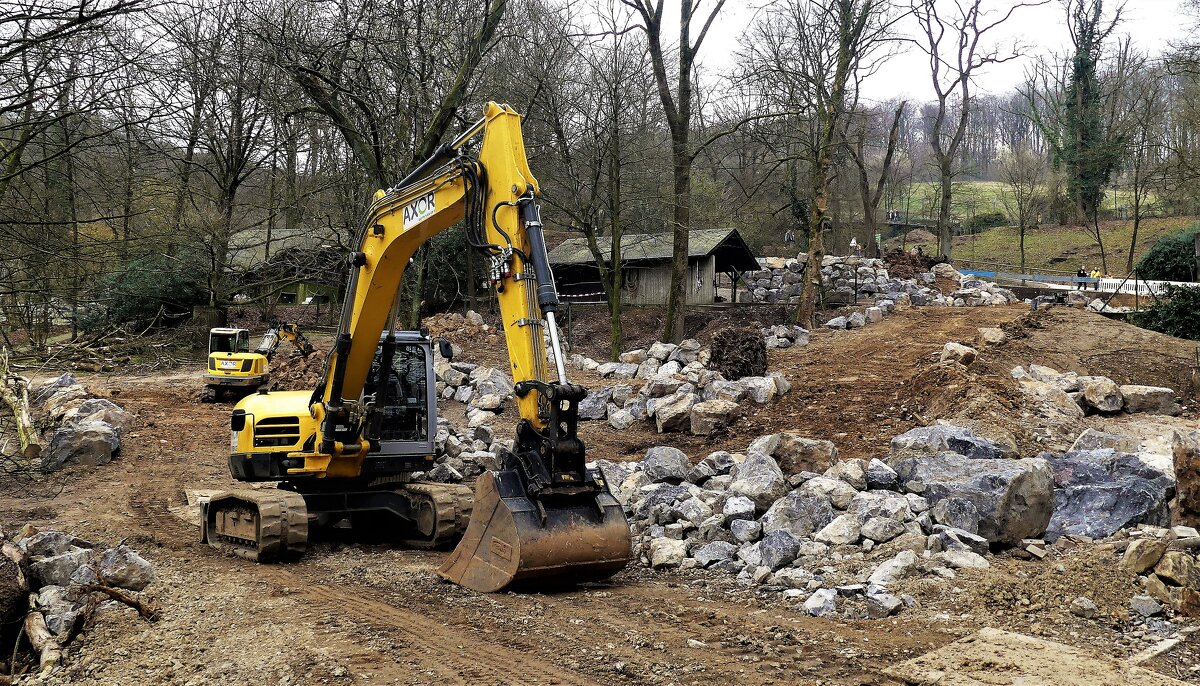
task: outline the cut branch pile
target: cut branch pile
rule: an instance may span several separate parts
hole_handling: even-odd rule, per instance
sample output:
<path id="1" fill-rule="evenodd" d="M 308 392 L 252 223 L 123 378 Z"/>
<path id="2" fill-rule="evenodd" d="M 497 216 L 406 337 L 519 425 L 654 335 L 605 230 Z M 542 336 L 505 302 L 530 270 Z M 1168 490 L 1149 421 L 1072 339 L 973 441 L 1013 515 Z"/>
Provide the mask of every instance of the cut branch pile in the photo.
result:
<path id="1" fill-rule="evenodd" d="M 6 348 L 0 350 L 0 399 L 7 405 L 13 416 L 21 453 L 26 459 L 35 460 L 41 455 L 42 447 L 38 433 L 31 418 L 29 398 L 29 379 L 11 373 L 9 353 Z"/>

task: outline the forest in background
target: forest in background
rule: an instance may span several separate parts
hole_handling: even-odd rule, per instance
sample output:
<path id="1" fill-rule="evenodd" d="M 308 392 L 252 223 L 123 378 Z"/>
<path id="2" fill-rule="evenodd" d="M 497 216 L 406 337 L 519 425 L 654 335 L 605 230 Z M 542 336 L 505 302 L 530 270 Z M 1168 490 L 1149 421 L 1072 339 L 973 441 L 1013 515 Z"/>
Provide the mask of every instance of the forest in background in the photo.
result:
<path id="1" fill-rule="evenodd" d="M 1014 231 L 1013 261 L 1025 266 L 1025 238 L 1047 225 L 1076 225 L 1095 238 L 1106 273 L 1132 269 L 1141 218 L 1197 215 L 1200 113 L 1196 47 L 1187 43 L 1153 56 L 1119 35 L 1121 6 L 1104 0 L 1058 0 L 1072 37 L 1055 56 L 1033 64 L 1023 87 L 1003 95 L 975 93 L 978 76 L 1024 49 L 992 39 L 998 28 L 1038 2 L 910 0 L 776 0 L 757 14 L 724 72 L 699 67 L 708 26 L 720 20 L 724 2 L 628 0 L 320 0 L 304 3 L 232 0 L 11 0 L 0 11 L 0 315 L 6 344 L 44 345 L 56 326 L 76 332 L 123 323 L 168 325 L 202 312 L 217 322 L 232 304 L 272 313 L 284 288 L 300 280 L 338 289 L 372 192 L 392 185 L 441 143 L 470 126 L 489 100 L 509 103 L 523 114 L 526 149 L 544 192 L 544 219 L 558 236 L 584 235 L 596 254 L 628 233 L 674 233 L 676 276 L 663 339 L 679 338 L 688 231 L 731 225 L 765 255 L 806 250 L 817 265 L 824 252 L 844 253 L 851 237 L 869 245 L 893 209 L 929 221 L 944 255 L 954 257 L 954 235 L 1004 225 Z M 446 232 L 422 249 L 406 276 L 404 313 L 410 323 L 431 310 L 475 300 L 479 269 L 459 232 Z M 928 102 L 870 102 L 860 92 L 880 63 L 900 51 L 923 51 L 936 98 Z M 1101 223 L 1116 218 L 1133 227 L 1122 265 L 1108 258 Z M 606 293 L 621 291 L 620 251 L 601 270 Z M 808 287 L 795 308 L 796 322 L 811 321 L 815 290 Z M 621 299 L 611 297 L 616 350 Z"/>

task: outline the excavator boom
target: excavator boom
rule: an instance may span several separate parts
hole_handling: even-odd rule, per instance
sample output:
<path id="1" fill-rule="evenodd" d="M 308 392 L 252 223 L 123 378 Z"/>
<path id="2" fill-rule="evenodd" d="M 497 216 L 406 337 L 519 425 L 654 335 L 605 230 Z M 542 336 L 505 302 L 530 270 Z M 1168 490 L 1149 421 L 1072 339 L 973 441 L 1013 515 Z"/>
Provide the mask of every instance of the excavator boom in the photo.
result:
<path id="1" fill-rule="evenodd" d="M 405 267 L 421 244 L 461 221 L 471 248 L 487 254 L 489 277 L 497 297 L 520 417 L 513 451 L 499 455 L 500 468 L 479 476 L 465 536 L 439 572 L 447 580 L 481 591 L 497 591 L 525 581 L 558 577 L 576 581 L 608 577 L 624 566 L 631 556 L 630 532 L 621 507 L 598 472 L 587 468 L 584 443 L 577 435 L 578 404 L 587 391 L 568 381 L 555 316 L 559 303 L 547 255 L 538 206 L 539 188 L 526 160 L 518 114 L 509 107 L 489 103 L 482 120 L 422 164 L 392 189 L 378 192 L 351 259 L 351 275 L 336 337 L 322 381 L 308 400 L 308 418 L 294 417 L 300 426 L 283 441 L 297 449 L 261 455 L 258 433 L 242 438 L 246 446 L 230 460 L 234 475 L 286 475 L 285 488 L 303 494 L 310 516 L 335 494 L 345 503 L 373 502 L 370 495 L 340 493 L 336 483 L 375 486 L 367 474 L 399 479 L 416 464 L 414 450 L 389 447 L 382 431 L 385 409 L 393 406 L 389 380 L 399 348 L 395 324 L 398 314 L 397 294 Z M 253 495 L 230 495 L 205 512 L 206 537 L 235 545 L 267 520 L 254 518 Z M 387 507 L 409 521 L 461 521 L 466 508 L 458 504 L 455 516 L 438 513 L 438 500 L 409 485 L 392 497 L 413 500 Z M 275 426 L 272 407 L 294 407 L 297 398 L 267 397 L 235 409 L 234 428 Z M 468 154 L 468 145 L 482 133 L 477 155 Z M 221 533 L 225 521 L 238 530 Z"/>

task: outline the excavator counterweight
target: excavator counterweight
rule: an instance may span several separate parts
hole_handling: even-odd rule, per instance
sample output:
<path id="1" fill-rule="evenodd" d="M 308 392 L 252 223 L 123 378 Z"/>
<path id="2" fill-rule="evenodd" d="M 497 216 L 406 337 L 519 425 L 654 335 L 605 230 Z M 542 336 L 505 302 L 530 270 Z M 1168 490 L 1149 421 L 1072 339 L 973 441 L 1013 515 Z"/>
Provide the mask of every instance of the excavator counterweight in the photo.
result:
<path id="1" fill-rule="evenodd" d="M 599 471 L 587 468 L 585 444 L 577 435 L 578 407 L 587 390 L 568 381 L 555 317 L 558 299 L 540 222 L 538 183 L 528 168 L 517 112 L 490 102 L 482 119 L 389 190 L 378 192 L 355 251 L 349 256 L 350 278 L 338 328 L 321 381 L 312 392 L 267 392 L 244 398 L 233 412 L 230 471 L 240 481 L 278 481 L 278 488 L 217 494 L 203 509 L 203 540 L 256 561 L 283 561 L 303 554 L 309 529 L 348 522 L 353 530 L 388 531 L 409 545 L 435 549 L 462 539 L 438 572 L 445 579 L 484 593 L 530 584 L 593 581 L 613 575 L 631 559 L 631 536 L 623 511 Z M 487 256 L 489 280 L 497 297 L 520 418 L 512 450 L 499 452 L 498 467 L 477 478 L 473 501 L 467 487 L 418 481 L 435 466 L 436 401 L 433 339 L 425 332 L 397 331 L 398 292 L 405 266 L 422 243 L 461 221 L 469 246 Z M 469 143 L 482 133 L 477 154 L 468 152 Z M 448 360 L 452 347 L 441 340 L 439 353 Z M 278 330 L 300 346 L 295 330 Z"/>

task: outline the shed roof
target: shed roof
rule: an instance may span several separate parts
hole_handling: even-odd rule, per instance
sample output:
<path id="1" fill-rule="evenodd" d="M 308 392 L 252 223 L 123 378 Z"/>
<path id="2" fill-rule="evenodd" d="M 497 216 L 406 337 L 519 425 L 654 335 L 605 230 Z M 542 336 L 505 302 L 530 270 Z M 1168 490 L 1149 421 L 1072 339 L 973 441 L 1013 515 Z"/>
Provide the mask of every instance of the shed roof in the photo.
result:
<path id="1" fill-rule="evenodd" d="M 689 234 L 689 257 L 694 258 L 715 255 L 717 271 L 752 271 L 760 269 L 756 257 L 736 229 L 731 228 L 692 230 Z M 626 263 L 665 260 L 670 259 L 673 251 L 673 238 L 671 232 L 652 234 L 623 234 L 621 242 L 622 261 Z M 580 237 L 566 240 L 548 253 L 552 265 L 583 265 L 594 264 L 595 260 L 587 244 L 586 238 Z M 607 259 L 612 254 L 608 240 L 601 240 L 600 245 L 603 256 Z"/>

